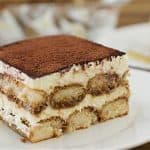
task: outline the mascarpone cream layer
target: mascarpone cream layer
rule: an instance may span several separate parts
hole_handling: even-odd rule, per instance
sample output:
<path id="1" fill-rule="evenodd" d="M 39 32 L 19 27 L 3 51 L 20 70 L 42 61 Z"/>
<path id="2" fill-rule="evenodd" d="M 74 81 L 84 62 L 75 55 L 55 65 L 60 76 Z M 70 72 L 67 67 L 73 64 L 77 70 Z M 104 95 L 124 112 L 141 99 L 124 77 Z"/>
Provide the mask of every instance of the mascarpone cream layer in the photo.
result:
<path id="1" fill-rule="evenodd" d="M 121 76 L 128 70 L 127 55 L 123 55 L 123 56 L 112 57 L 112 59 L 110 60 L 104 59 L 103 61 L 99 62 L 100 61 L 92 62 L 87 63 L 89 64 L 84 64 L 84 68 L 83 70 L 83 65 L 74 65 L 67 71 L 63 73 L 60 72 L 52 73 L 48 75 L 43 76 L 39 78 L 35 78 L 35 79 L 32 78 L 26 74 L 15 68 L 14 67 L 4 63 L 1 60 L 0 63 L 0 73 L 6 73 L 12 76 L 23 83 L 27 86 L 31 88 L 36 89 L 43 90 L 49 93 L 53 90 L 54 87 L 58 86 L 62 86 L 74 83 L 78 83 L 82 85 L 86 86 L 87 83 L 89 79 L 93 77 L 97 74 L 102 73 L 115 73 Z"/>
<path id="2" fill-rule="evenodd" d="M 13 123 L 22 128 L 22 126 L 20 122 L 20 117 L 25 118 L 30 122 L 31 126 L 36 126 L 40 120 L 46 119 L 51 117 L 54 116 L 59 116 L 64 119 L 67 119 L 71 113 L 72 114 L 75 110 L 79 110 L 80 111 L 83 107 L 92 106 L 93 106 L 99 110 L 100 110 L 105 103 L 112 101 L 122 96 L 128 95 L 129 90 L 125 87 L 121 86 L 113 90 L 111 93 L 93 97 L 92 95 L 87 94 L 83 101 L 76 106 L 71 108 L 56 110 L 58 109 L 54 109 L 49 106 L 37 116 L 33 115 L 28 111 L 22 108 L 17 106 L 14 102 L 8 100 L 7 96 L 3 95 L 5 94 L 0 94 L 0 111 L 3 107 L 4 110 L 2 110 L 6 112 L 2 114 L 3 119 L 6 119 L 10 124 Z M 13 118 L 8 116 L 10 116 L 9 114 L 11 113 L 15 115 L 14 119 L 11 119 Z M 24 128 L 26 129 L 25 126 Z"/>

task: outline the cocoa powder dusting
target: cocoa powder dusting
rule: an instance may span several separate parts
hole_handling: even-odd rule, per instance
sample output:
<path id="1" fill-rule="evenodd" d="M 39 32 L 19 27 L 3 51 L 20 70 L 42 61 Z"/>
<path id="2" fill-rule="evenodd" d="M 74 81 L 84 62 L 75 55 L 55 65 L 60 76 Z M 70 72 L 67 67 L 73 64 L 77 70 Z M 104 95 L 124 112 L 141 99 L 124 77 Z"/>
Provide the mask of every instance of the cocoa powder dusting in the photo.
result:
<path id="1" fill-rule="evenodd" d="M 73 36 L 65 35 L 57 35 L 53 36 L 50 36 L 27 40 L 14 43 L 0 47 L 0 60 L 18 69 L 33 78 L 41 77 L 50 73 L 56 72 L 68 67 L 74 64 L 81 64 L 86 63 L 92 61 L 101 60 L 105 58 L 109 58 L 112 56 L 119 56 L 125 54 L 122 52 L 118 51 L 111 48 L 108 48 L 102 45 L 91 42 L 87 40 L 81 39 Z"/>

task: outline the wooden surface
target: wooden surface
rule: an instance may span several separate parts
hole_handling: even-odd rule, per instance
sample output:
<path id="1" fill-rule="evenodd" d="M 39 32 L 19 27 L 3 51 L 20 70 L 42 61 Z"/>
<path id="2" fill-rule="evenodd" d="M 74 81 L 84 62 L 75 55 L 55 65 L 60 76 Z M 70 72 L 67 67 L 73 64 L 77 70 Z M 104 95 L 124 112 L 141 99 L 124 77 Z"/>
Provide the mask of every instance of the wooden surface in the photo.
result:
<path id="1" fill-rule="evenodd" d="M 119 18 L 118 27 L 133 24 L 144 22 L 148 22 L 149 21 L 150 23 L 150 0 L 132 0 L 132 1 L 121 8 Z"/>

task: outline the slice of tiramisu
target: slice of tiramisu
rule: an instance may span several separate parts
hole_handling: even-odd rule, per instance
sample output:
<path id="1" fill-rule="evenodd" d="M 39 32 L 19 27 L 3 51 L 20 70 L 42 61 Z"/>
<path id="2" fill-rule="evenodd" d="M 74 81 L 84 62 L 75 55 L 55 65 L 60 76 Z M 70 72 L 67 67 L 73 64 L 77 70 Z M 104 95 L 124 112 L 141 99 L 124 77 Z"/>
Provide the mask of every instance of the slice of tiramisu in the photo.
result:
<path id="1" fill-rule="evenodd" d="M 128 67 L 126 54 L 122 52 L 82 39 L 76 37 L 65 35 L 59 35 L 57 36 L 50 36 L 23 41 L 0 47 L 0 115 L 2 118 L 9 126 L 17 131 L 32 142 L 37 142 L 46 139 L 59 136 L 66 132 L 74 131 L 75 130 L 88 127 L 93 124 L 118 117 L 128 114 L 128 102 L 129 96 L 128 73 L 129 69 Z"/>

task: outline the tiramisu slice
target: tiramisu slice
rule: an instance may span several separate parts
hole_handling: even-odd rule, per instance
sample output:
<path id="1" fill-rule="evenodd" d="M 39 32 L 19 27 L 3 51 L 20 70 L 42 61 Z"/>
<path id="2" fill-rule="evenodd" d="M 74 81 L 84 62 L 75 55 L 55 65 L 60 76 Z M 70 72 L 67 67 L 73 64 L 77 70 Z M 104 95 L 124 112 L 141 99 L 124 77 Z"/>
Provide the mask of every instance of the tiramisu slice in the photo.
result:
<path id="1" fill-rule="evenodd" d="M 127 62 L 127 57 L 125 53 L 82 39 L 76 37 L 65 35 L 59 35 L 57 36 L 50 36 L 23 41 L 0 47 L 0 115 L 7 124 L 32 142 L 37 142 L 41 140 L 59 136 L 66 132 L 88 127 L 93 124 L 118 117 L 128 114 L 129 85 L 128 84 L 128 72 L 129 70 Z"/>

